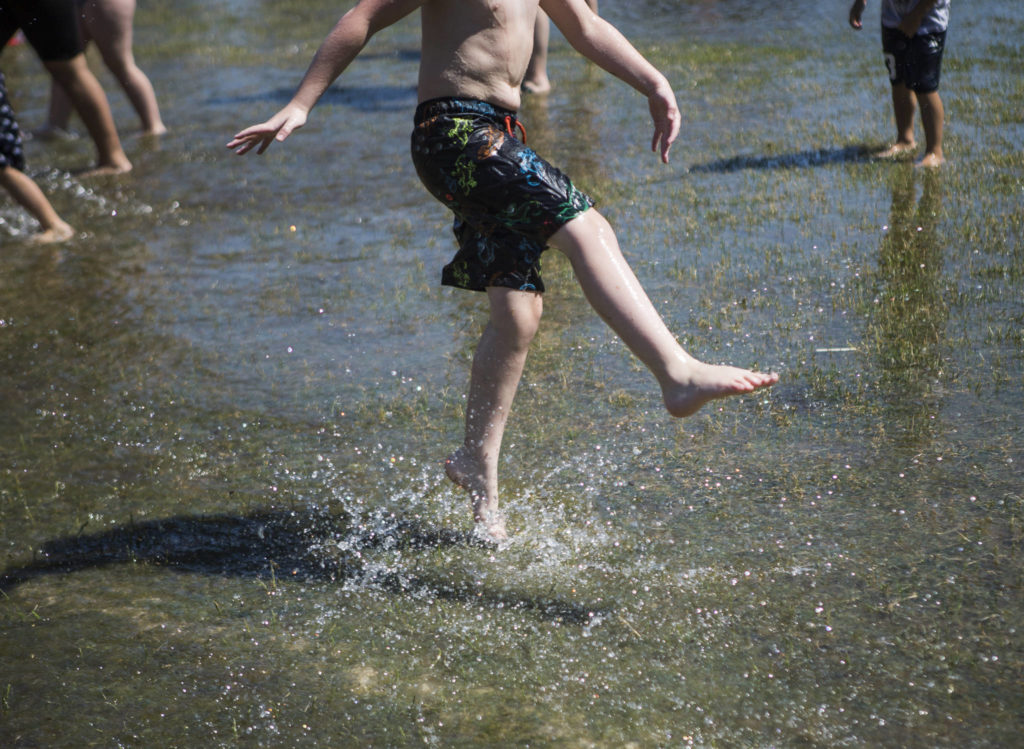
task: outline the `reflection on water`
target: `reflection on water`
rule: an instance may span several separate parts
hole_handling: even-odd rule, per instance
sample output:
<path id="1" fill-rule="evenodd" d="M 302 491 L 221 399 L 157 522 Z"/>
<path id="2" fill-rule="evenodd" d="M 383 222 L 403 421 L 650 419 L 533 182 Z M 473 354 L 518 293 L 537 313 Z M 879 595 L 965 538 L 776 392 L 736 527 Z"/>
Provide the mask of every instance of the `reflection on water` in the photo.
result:
<path id="1" fill-rule="evenodd" d="M 946 326 L 949 312 L 946 298 L 950 292 L 944 273 L 943 238 L 940 231 L 943 183 L 941 174 L 926 172 L 920 175 L 907 170 L 895 170 L 891 176 L 892 206 L 878 254 L 878 278 L 881 283 L 872 304 L 873 319 L 869 324 L 869 335 L 875 337 L 876 354 L 882 373 L 880 392 L 893 411 L 918 427 L 927 433 L 942 405 L 933 396 L 942 389 L 943 361 L 948 355 Z M 916 197 L 919 180 L 922 194 Z"/>
<path id="2" fill-rule="evenodd" d="M 439 462 L 459 437 L 470 354 L 484 320 L 484 299 L 437 287 L 439 269 L 453 251 L 449 219 L 418 183 L 407 156 L 419 27 L 414 17 L 379 35 L 298 137 L 254 162 L 231 158 L 221 146 L 235 129 L 272 109 L 298 79 L 337 4 L 216 2 L 139 6 L 136 51 L 158 88 L 171 133 L 156 143 L 125 139 L 137 170 L 129 177 L 83 184 L 64 170 L 89 156 L 88 142 L 29 143 L 29 165 L 82 235 L 57 250 L 29 247 L 17 208 L 0 200 L 0 746 L 1012 746 L 1022 728 L 1022 397 L 1020 155 L 1003 147 L 1024 101 L 1009 80 L 1022 23 L 1009 0 L 985 0 L 961 17 L 945 80 L 951 165 L 935 174 L 864 158 L 891 112 L 873 44 L 849 34 L 842 8 L 803 1 L 774 7 L 737 0 L 602 4 L 671 75 L 685 113 L 670 167 L 651 157 L 644 102 L 554 40 L 553 93 L 523 104 L 530 141 L 599 199 L 656 305 L 697 355 L 782 369 L 780 387 L 677 423 L 666 420 L 647 377 L 586 305 L 562 259 L 544 257 L 551 289 L 509 427 L 501 476 L 514 538 L 500 550 L 473 541 L 465 498 L 445 481 Z M 27 130 L 42 120 L 46 79 L 32 58 L 12 48 L 1 58 Z M 114 113 L 129 110 L 111 86 Z"/>

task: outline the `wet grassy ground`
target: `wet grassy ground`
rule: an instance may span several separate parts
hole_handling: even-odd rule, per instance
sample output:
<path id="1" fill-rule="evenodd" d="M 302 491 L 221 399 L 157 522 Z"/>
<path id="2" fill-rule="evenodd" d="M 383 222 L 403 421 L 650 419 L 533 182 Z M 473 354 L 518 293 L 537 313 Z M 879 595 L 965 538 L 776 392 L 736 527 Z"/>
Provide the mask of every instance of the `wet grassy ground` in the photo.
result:
<path id="1" fill-rule="evenodd" d="M 943 72 L 949 166 L 933 174 L 864 158 L 891 135 L 887 87 L 873 31 L 856 35 L 816 6 L 775 16 L 740 3 L 648 4 L 604 8 L 674 80 L 686 122 L 669 168 L 652 158 L 644 102 L 556 45 L 553 95 L 524 106 L 530 142 L 597 197 L 652 298 L 692 352 L 704 358 L 780 370 L 783 381 L 769 393 L 724 403 L 681 423 L 663 416 L 651 379 L 587 308 L 564 261 L 547 257 L 545 316 L 506 437 L 502 484 L 514 540 L 500 552 L 471 543 L 467 502 L 443 480 L 439 462 L 459 437 L 468 363 L 484 318 L 483 298 L 437 287 L 438 270 L 452 250 L 445 216 L 418 184 L 405 151 L 414 97 L 416 22 L 385 32 L 329 95 L 304 133 L 260 161 L 235 159 L 222 148 L 230 134 L 283 103 L 338 8 L 315 4 L 178 3 L 139 10 L 137 55 L 156 83 L 172 134 L 155 143 L 127 137 L 133 176 L 83 185 L 64 171 L 89 160 L 87 143 L 29 144 L 30 167 L 81 236 L 56 251 L 27 246 L 28 221 L 0 200 L 0 569 L 0 744 L 15 746 L 835 746 L 1011 746 L 1022 727 L 1021 470 L 1024 175 L 1020 23 L 1010 2 L 978 2 L 957 17 Z M 40 122 L 46 104 L 37 63 L 23 50 L 7 50 L 1 59 L 24 126 Z M 122 130 L 135 126 L 121 95 L 109 88 Z"/>

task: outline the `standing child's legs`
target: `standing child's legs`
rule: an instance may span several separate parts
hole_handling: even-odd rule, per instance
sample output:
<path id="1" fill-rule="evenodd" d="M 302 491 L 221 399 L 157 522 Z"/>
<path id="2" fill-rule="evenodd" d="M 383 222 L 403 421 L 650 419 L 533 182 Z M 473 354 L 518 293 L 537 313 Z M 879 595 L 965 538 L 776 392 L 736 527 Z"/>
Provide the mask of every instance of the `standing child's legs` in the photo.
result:
<path id="1" fill-rule="evenodd" d="M 917 166 L 924 167 L 936 167 L 941 165 L 945 162 L 942 146 L 944 119 L 944 108 L 937 90 L 927 93 L 918 93 L 916 96 L 921 114 L 922 124 L 925 135 L 926 150 L 924 156 L 917 162 Z"/>
<path id="2" fill-rule="evenodd" d="M 523 369 L 529 346 L 538 328 L 542 311 L 542 298 L 540 293 L 488 286 L 487 292 L 490 304 L 490 318 L 474 355 L 466 407 L 464 443 L 446 461 L 446 472 L 450 479 L 470 492 L 475 520 L 486 533 L 497 540 L 507 538 L 504 520 L 498 510 L 498 463 L 503 433 Z"/>
<path id="3" fill-rule="evenodd" d="M 891 90 L 893 109 L 897 133 L 896 141 L 892 145 L 876 154 L 876 158 L 889 158 L 914 151 L 917 147 L 914 133 L 915 99 L 913 92 L 901 82 L 892 83 Z"/>
<path id="4" fill-rule="evenodd" d="M 550 31 L 550 23 L 547 14 L 538 8 L 534 30 L 534 42 L 533 53 L 531 57 L 521 85 L 523 90 L 530 93 L 547 93 L 552 88 L 547 73 L 547 62 Z"/>
<path id="5" fill-rule="evenodd" d="M 897 129 L 897 142 L 877 155 L 881 157 L 894 156 L 915 149 L 913 121 L 916 110 L 920 109 L 927 150 L 917 166 L 932 167 L 941 165 L 945 161 L 942 146 L 944 109 L 938 93 L 946 32 L 944 31 L 907 37 L 898 29 L 882 28 L 883 49 L 892 87 L 892 97 Z"/>
<path id="6" fill-rule="evenodd" d="M 729 366 L 709 365 L 695 359 L 683 349 L 664 323 L 623 256 L 613 230 L 601 214 L 593 208 L 566 224 L 551 237 L 550 244 L 567 255 L 587 299 L 595 310 L 653 374 L 661 387 L 664 404 L 671 415 L 679 417 L 692 415 L 710 400 L 746 393 L 774 384 L 778 379 L 778 374 L 765 374 Z"/>
<path id="7" fill-rule="evenodd" d="M 552 88 L 547 71 L 548 50 L 550 35 L 550 21 L 548 15 L 542 10 L 538 9 L 534 27 L 534 42 L 533 51 L 521 85 L 523 91 L 531 93 L 548 93 Z M 587 4 L 594 13 L 598 13 L 598 5 L 597 0 L 586 0 Z"/>

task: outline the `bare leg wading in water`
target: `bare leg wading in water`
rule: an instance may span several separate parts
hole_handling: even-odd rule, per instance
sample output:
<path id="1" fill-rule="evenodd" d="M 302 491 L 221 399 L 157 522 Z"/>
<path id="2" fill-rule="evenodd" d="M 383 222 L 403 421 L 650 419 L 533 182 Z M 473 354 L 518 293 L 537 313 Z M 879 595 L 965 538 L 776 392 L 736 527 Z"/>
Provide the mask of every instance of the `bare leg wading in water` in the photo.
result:
<path id="1" fill-rule="evenodd" d="M 85 46 L 94 41 L 106 66 L 116 78 L 139 117 L 143 135 L 160 135 L 166 132 L 152 83 L 135 62 L 133 47 L 133 25 L 136 6 L 136 0 L 85 0 L 78 13 L 82 38 Z M 71 112 L 71 103 L 60 85 L 51 86 L 51 98 L 47 126 L 43 133 L 67 130 Z"/>
<path id="2" fill-rule="evenodd" d="M 611 226 L 597 210 L 592 208 L 562 227 L 551 237 L 550 244 L 567 255 L 587 300 L 606 323 L 653 374 L 660 387 L 665 408 L 675 417 L 691 416 L 710 400 L 748 393 L 775 383 L 779 376 L 732 367 L 705 364 L 688 355 L 668 329 L 623 256 Z M 487 289 L 492 314 L 474 356 L 467 402 L 465 441 L 446 461 L 447 477 L 470 493 L 476 522 L 487 535 L 499 541 L 508 537 L 505 522 L 499 510 L 497 467 L 503 433 L 525 362 L 528 348 L 539 326 L 543 306 L 540 293 L 491 287 Z"/>

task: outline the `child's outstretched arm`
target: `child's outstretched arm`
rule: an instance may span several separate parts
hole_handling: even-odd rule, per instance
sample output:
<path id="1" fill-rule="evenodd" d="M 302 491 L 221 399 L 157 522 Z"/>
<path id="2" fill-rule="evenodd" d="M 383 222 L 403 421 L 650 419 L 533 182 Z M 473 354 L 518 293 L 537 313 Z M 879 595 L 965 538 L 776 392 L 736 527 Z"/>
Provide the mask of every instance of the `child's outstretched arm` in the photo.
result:
<path id="1" fill-rule="evenodd" d="M 662 161 L 667 163 L 670 148 L 680 129 L 681 117 L 672 88 L 667 79 L 648 61 L 644 58 L 620 32 L 593 12 L 583 0 L 541 0 L 540 5 L 574 48 L 583 55 L 628 84 L 647 97 L 654 128 L 652 151 L 660 151 Z"/>
<path id="2" fill-rule="evenodd" d="M 330 85 L 351 63 L 375 33 L 393 24 L 421 6 L 425 0 L 362 0 L 341 18 L 319 47 L 296 92 L 289 103 L 267 121 L 247 128 L 237 133 L 227 146 L 241 156 L 255 147 L 260 155 L 275 141 L 283 141 L 293 132 L 304 125 L 310 111 Z"/>

